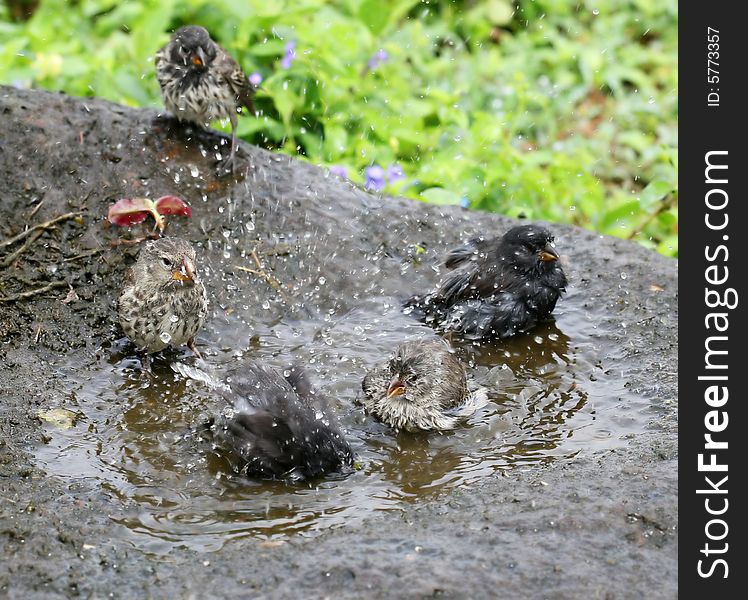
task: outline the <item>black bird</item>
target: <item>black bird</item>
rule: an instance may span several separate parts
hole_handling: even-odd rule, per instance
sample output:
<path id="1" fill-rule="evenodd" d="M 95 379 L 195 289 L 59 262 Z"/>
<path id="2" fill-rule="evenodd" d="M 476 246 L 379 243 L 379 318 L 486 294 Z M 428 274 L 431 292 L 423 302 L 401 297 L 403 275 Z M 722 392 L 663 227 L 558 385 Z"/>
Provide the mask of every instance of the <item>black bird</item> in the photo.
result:
<path id="1" fill-rule="evenodd" d="M 470 414 L 487 401 L 487 391 L 467 379 L 465 368 L 443 339 L 432 341 L 413 340 L 401 344 L 389 362 L 369 370 L 362 383 L 364 395 L 362 402 L 367 411 L 394 428 L 408 431 L 425 430 L 447 430 L 455 427 L 460 418 Z"/>
<path id="2" fill-rule="evenodd" d="M 229 118 L 232 128 L 232 135 L 230 155 L 222 164 L 222 168 L 233 171 L 237 142 L 237 115 L 244 106 L 254 115 L 253 97 L 254 89 L 239 64 L 220 46 L 212 40 L 207 30 L 199 26 L 190 25 L 179 28 L 173 35 L 170 41 L 156 53 L 155 60 L 156 72 L 165 106 L 177 119 L 207 127 L 212 120 Z"/>
<path id="3" fill-rule="evenodd" d="M 451 250 L 444 264 L 449 269 L 455 269 L 441 283 L 435 291 L 425 296 L 414 296 L 405 303 L 405 309 L 442 332 L 452 332 L 467 340 L 506 338 L 531 329 L 539 322 L 549 317 L 567 284 L 567 280 L 559 261 L 552 234 L 542 226 L 532 224 L 513 227 L 503 237 L 490 239 L 474 238 L 464 246 Z"/>
<path id="4" fill-rule="evenodd" d="M 283 374 L 268 366 L 257 363 L 248 363 L 235 372 L 222 392 L 230 405 L 213 423 L 211 427 L 217 449 L 223 453 L 237 470 L 251 477 L 292 481 L 312 479 L 351 464 L 353 456 L 352 450 L 329 413 L 324 399 L 312 391 L 308 378 L 299 367 L 294 367 Z"/>

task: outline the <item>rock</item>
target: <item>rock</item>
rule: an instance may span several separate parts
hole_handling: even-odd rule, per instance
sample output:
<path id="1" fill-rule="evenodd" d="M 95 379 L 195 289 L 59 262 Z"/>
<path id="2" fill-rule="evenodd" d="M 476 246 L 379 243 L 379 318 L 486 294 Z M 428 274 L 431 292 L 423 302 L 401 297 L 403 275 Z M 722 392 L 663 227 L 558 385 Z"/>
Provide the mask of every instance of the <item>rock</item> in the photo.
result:
<path id="1" fill-rule="evenodd" d="M 119 198 L 176 195 L 190 203 L 194 216 L 168 221 L 167 234 L 186 237 L 198 245 L 213 312 L 202 344 L 216 349 L 213 357 L 261 353 L 280 328 L 296 322 L 302 335 L 282 352 L 303 357 L 315 334 L 339 344 L 340 327 L 370 324 L 390 342 L 408 319 L 391 311 L 384 320 L 377 311 L 439 281 L 435 267 L 447 249 L 476 234 L 498 235 L 516 222 L 501 216 L 370 194 L 306 162 L 240 144 L 238 178 L 215 176 L 215 152 L 228 152 L 228 137 L 215 132 L 184 129 L 150 109 L 132 109 L 95 99 L 0 87 L 0 170 L 4 184 L 0 204 L 0 243 L 32 226 L 72 212 L 82 214 L 26 236 L 29 245 L 0 270 L 0 298 L 35 292 L 0 304 L 0 438 L 0 502 L 13 502 L 0 511 L 0 562 L 12 576 L 0 575 L 0 589 L 14 597 L 76 593 L 99 597 L 116 590 L 122 597 L 229 595 L 309 596 L 439 594 L 446 597 L 673 596 L 677 594 L 677 538 L 673 527 L 657 532 L 657 543 L 642 543 L 641 525 L 626 515 L 658 514 L 658 522 L 677 523 L 677 454 L 661 450 L 676 447 L 677 427 L 677 263 L 630 242 L 563 225 L 551 225 L 568 265 L 570 291 L 557 308 L 561 340 L 552 352 L 600 353 L 596 360 L 572 367 L 593 376 L 585 386 L 610 385 L 646 419 L 646 426 L 611 441 L 615 451 L 596 446 L 575 454 L 485 473 L 461 486 L 459 506 L 451 507 L 449 486 L 359 519 L 350 509 L 346 526 L 286 538 L 289 543 L 258 551 L 256 537 L 236 537 L 206 558 L 197 546 L 174 545 L 166 558 L 153 557 L 128 538 L 127 520 L 140 510 L 132 498 L 122 498 L 95 479 L 43 475 L 34 444 L 43 425 L 27 415 L 50 409 L 72 394 L 86 395 L 85 372 L 59 366 L 102 360 L 120 334 L 113 315 L 118 284 L 138 249 L 110 244 L 126 231 L 104 226 L 108 207 Z M 339 389 L 348 411 L 348 391 L 369 359 L 363 354 Z M 93 543 L 101 560 L 79 560 L 75 548 Z M 363 487 L 379 471 L 365 467 L 349 477 Z M 335 353 L 320 359 L 320 377 L 334 369 Z M 513 372 L 519 372 L 524 345 L 517 343 L 519 358 L 505 358 Z M 0 263 L 22 246 L 22 242 L 0 247 Z M 475 367 L 485 375 L 502 353 Z M 16 508 L 35 504 L 33 517 L 19 515 Z M 79 300 L 65 303 L 71 284 Z M 460 464 L 443 464 L 445 478 Z M 418 476 L 420 462 L 403 476 Z M 381 469 L 399 469 L 382 458 Z M 509 418 L 497 435 L 514 426 Z M 362 425 L 350 419 L 348 430 Z M 113 405 L 113 415 L 127 408 Z"/>

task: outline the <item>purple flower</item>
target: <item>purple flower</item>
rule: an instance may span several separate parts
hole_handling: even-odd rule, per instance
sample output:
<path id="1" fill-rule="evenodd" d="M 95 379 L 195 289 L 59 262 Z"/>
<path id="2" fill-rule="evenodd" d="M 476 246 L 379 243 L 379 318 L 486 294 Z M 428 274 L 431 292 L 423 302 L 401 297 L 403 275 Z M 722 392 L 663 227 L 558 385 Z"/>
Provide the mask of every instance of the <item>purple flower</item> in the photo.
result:
<path id="1" fill-rule="evenodd" d="M 369 70 L 373 70 L 377 68 L 381 63 L 386 62 L 389 58 L 389 54 L 383 49 L 379 49 L 369 60 L 367 64 Z"/>
<path id="2" fill-rule="evenodd" d="M 281 62 L 281 66 L 285 69 L 289 69 L 296 58 L 296 41 L 289 41 L 285 46 L 285 53 L 283 58 Z"/>
<path id="3" fill-rule="evenodd" d="M 333 165 L 329 167 L 329 172 L 332 174 L 344 179 L 348 179 L 348 171 L 344 166 L 340 165 Z"/>
<path id="4" fill-rule="evenodd" d="M 460 201 L 460 206 L 463 208 L 467 208 L 469 207 L 471 202 L 470 201 L 467 197 L 463 196 Z"/>
<path id="5" fill-rule="evenodd" d="M 249 75 L 248 79 L 250 83 L 253 87 L 257 87 L 262 83 L 263 79 L 262 75 L 258 72 L 253 72 L 253 73 Z"/>
<path id="6" fill-rule="evenodd" d="M 373 165 L 365 170 L 366 179 L 365 188 L 369 190 L 381 191 L 386 186 L 384 169 L 377 165 Z"/>
<path id="7" fill-rule="evenodd" d="M 394 183 L 399 180 L 406 179 L 402 169 L 399 165 L 395 164 L 391 164 L 387 169 L 386 174 L 388 180 L 390 184 Z"/>

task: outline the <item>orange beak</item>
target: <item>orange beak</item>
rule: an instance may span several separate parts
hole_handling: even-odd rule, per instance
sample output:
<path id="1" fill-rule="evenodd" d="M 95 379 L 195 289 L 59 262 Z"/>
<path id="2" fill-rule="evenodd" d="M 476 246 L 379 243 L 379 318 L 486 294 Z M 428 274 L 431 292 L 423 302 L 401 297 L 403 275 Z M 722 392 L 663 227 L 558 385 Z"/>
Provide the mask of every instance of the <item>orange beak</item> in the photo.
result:
<path id="1" fill-rule="evenodd" d="M 544 248 L 539 251 L 539 260 L 545 262 L 559 260 L 559 255 L 558 253 L 551 243 L 547 243 Z"/>
<path id="2" fill-rule="evenodd" d="M 196 66 L 204 66 L 206 61 L 206 57 L 204 52 L 202 48 L 198 47 L 196 51 L 190 56 L 190 60 L 192 64 Z"/>
<path id="3" fill-rule="evenodd" d="M 390 382 L 387 392 L 387 398 L 390 398 L 403 395 L 406 389 L 404 384 L 399 377 L 395 376 Z"/>
<path id="4" fill-rule="evenodd" d="M 184 256 L 180 269 L 172 272 L 172 279 L 177 281 L 194 283 L 195 273 L 194 263 L 186 256 Z"/>

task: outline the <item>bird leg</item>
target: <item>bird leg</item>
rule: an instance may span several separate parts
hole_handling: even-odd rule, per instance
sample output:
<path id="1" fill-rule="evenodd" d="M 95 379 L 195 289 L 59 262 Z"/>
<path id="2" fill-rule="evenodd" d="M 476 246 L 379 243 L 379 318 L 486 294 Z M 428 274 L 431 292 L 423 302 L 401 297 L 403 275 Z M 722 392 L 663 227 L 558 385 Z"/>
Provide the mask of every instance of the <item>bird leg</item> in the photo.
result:
<path id="1" fill-rule="evenodd" d="M 238 144 L 237 133 L 236 131 L 238 123 L 237 115 L 235 113 L 231 113 L 229 118 L 231 123 L 232 130 L 231 139 L 231 147 L 229 157 L 223 161 L 219 163 L 219 172 L 222 172 L 235 174 L 235 155 Z"/>
<path id="2" fill-rule="evenodd" d="M 203 360 L 201 353 L 199 351 L 196 346 L 195 339 L 193 336 L 187 343 L 188 348 L 195 354 L 198 359 Z"/>

